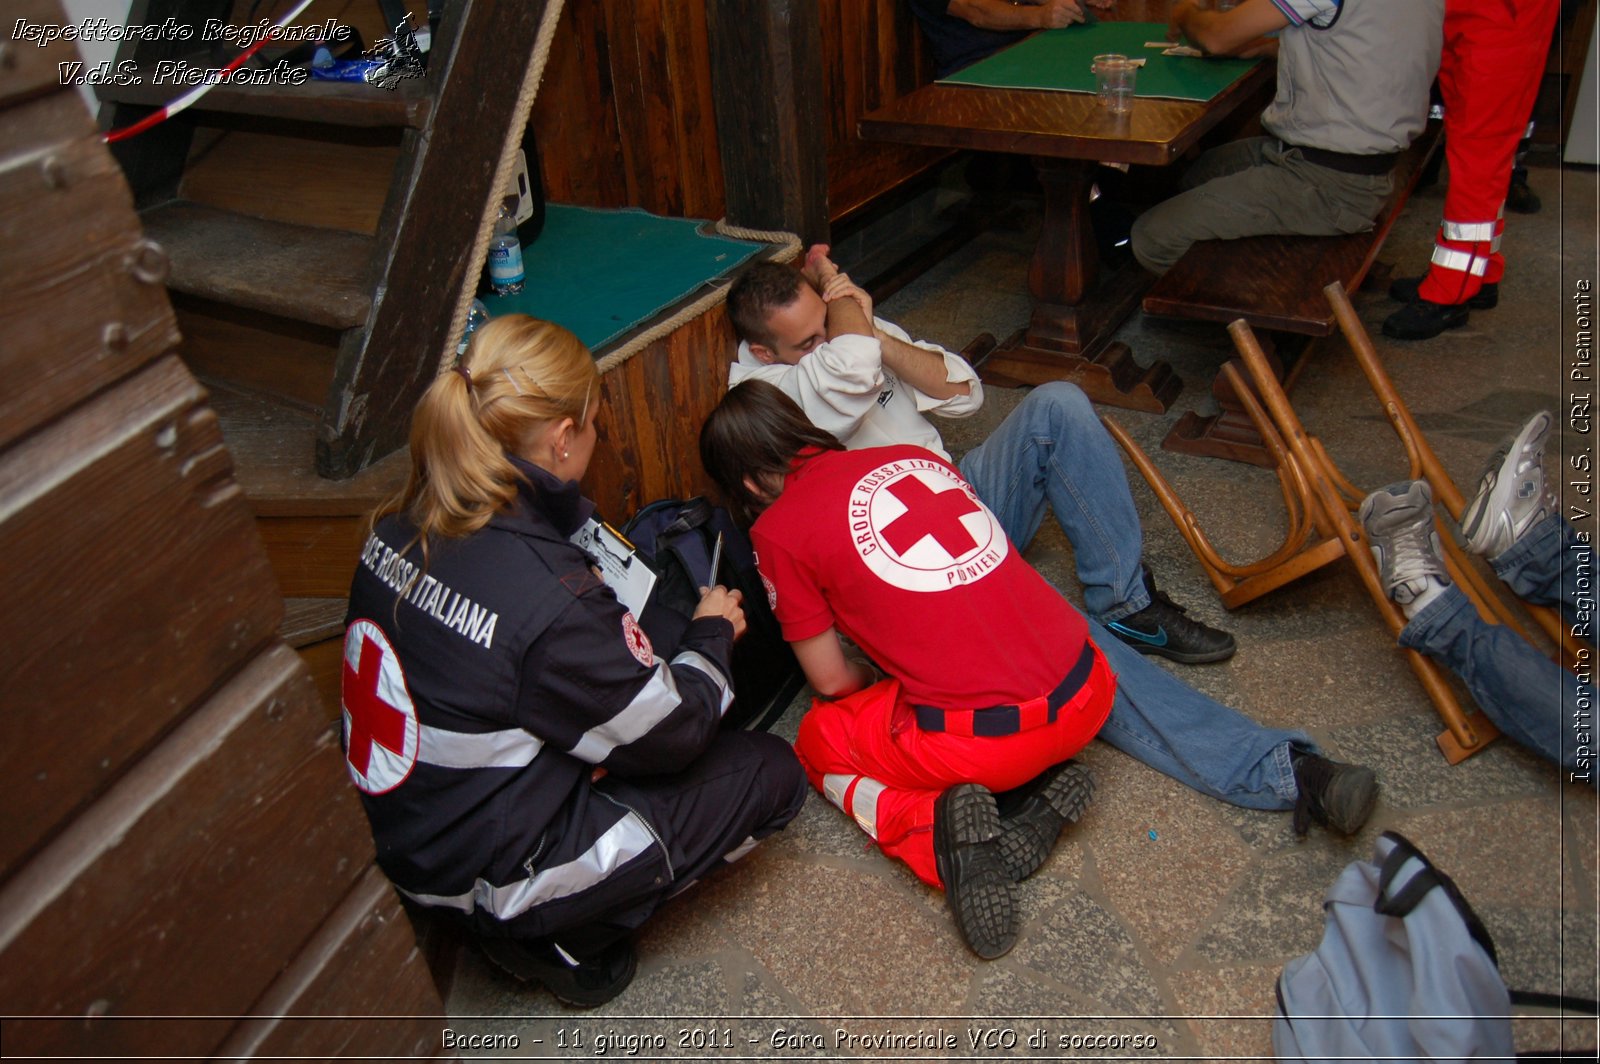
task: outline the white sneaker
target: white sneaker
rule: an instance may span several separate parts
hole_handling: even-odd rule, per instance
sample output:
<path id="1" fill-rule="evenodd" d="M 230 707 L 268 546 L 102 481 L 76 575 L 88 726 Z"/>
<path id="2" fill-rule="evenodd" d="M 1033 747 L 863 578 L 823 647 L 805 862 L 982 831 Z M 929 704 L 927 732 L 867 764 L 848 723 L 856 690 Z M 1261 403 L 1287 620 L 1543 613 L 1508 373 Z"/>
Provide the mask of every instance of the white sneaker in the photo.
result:
<path id="1" fill-rule="evenodd" d="M 1510 443 L 1504 445 L 1491 455 L 1480 481 L 1478 492 L 1463 511 L 1461 524 L 1469 551 L 1492 559 L 1509 548 L 1526 532 L 1545 517 L 1559 512 L 1559 502 L 1542 469 L 1543 451 L 1554 420 L 1549 412 L 1542 411 L 1531 418 Z"/>
<path id="2" fill-rule="evenodd" d="M 1361 505 L 1358 516 L 1366 531 L 1370 547 L 1380 571 L 1380 579 L 1391 600 L 1408 608 L 1408 616 L 1422 605 L 1418 599 L 1430 590 L 1447 586 L 1451 582 L 1441 559 L 1440 545 L 1435 526 L 1431 490 L 1426 481 L 1419 480 L 1388 485 L 1368 496 Z"/>

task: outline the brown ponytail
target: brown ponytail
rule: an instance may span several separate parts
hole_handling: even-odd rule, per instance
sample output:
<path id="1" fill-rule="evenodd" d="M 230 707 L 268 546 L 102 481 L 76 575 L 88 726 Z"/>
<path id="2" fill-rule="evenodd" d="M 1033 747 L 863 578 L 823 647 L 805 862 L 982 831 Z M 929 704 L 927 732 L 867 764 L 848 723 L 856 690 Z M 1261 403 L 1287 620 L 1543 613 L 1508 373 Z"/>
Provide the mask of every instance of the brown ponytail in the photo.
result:
<path id="1" fill-rule="evenodd" d="M 698 441 L 703 467 L 742 516 L 751 521 L 772 501 L 773 489 L 780 488 L 796 456 L 806 449 L 843 450 L 843 445 L 829 433 L 812 425 L 795 401 L 771 383 L 749 379 L 731 388 L 703 424 Z"/>

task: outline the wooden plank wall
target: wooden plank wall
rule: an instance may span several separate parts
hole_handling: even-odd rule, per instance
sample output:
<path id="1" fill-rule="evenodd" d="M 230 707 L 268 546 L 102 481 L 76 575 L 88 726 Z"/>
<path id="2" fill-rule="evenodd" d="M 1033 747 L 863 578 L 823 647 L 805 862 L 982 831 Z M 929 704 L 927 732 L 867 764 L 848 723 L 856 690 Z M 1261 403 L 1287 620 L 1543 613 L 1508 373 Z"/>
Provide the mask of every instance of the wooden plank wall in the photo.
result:
<path id="1" fill-rule="evenodd" d="M 823 47 L 827 158 L 830 218 L 836 223 L 870 205 L 873 200 L 933 166 L 949 154 L 945 150 L 861 141 L 855 130 L 861 116 L 931 81 L 931 66 L 918 25 L 903 0 L 819 0 L 819 16 Z"/>
<path id="2" fill-rule="evenodd" d="M 723 215 L 722 171 L 716 141 L 705 8 L 701 0 L 594 0 L 565 5 L 530 122 L 538 143 L 548 200 L 603 208 L 633 206 L 665 215 L 715 219 Z"/>
<path id="3" fill-rule="evenodd" d="M 718 305 L 642 351 L 603 377 L 598 446 L 583 486 L 604 517 L 618 523 L 644 504 L 665 497 L 687 497 L 712 490 L 701 466 L 698 449 L 699 427 L 726 390 L 727 368 L 737 347 L 723 307 Z"/>
<path id="4" fill-rule="evenodd" d="M 602 0 L 566 5 L 530 124 L 538 139 L 549 200 L 603 207 L 637 206 L 657 213 L 715 219 L 726 213 L 711 86 L 705 6 L 702 0 Z M 861 142 L 854 132 L 859 116 L 926 83 L 932 72 L 915 21 L 900 0 L 819 0 L 824 64 L 817 78 L 827 116 L 828 191 L 831 217 L 836 221 L 944 157 L 944 152 Z"/>
<path id="5" fill-rule="evenodd" d="M 443 1005 L 392 890 L 373 872 L 371 838 L 341 760 L 335 708 L 321 704 L 301 659 L 275 637 L 283 606 L 205 393 L 174 353 L 180 340 L 163 289 L 162 255 L 144 241 L 127 186 L 94 131 L 75 91 L 58 86 L 53 65 L 73 50 L 1 41 L 12 52 L 0 72 L 0 369 L 11 383 L 0 399 L 0 543 L 18 607 L 0 614 L 0 726 L 9 737 L 0 754 L 0 1037 L 9 1055 L 152 1057 L 288 1051 L 326 1057 L 349 1045 L 392 1059 L 439 1052 L 437 1020 L 324 1021 L 288 1031 L 276 1018 L 289 1011 L 335 1017 L 405 1010 L 438 1016 Z M 57 25 L 65 19 L 55 0 L 21 0 L 7 15 Z"/>

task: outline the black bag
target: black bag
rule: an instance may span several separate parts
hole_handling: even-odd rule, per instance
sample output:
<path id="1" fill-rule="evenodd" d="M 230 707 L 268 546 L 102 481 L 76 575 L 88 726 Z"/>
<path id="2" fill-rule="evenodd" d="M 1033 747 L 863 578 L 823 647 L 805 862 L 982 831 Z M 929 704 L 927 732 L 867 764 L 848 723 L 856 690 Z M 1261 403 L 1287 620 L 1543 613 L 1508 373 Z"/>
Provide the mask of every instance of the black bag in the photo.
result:
<path id="1" fill-rule="evenodd" d="M 700 600 L 699 588 L 716 583 L 740 591 L 748 629 L 733 649 L 733 683 L 735 698 L 724 719 L 727 726 L 766 730 L 779 718 L 804 684 L 804 677 L 771 609 L 748 535 L 735 524 L 729 512 L 699 496 L 687 500 L 667 499 L 648 504 L 624 526 L 623 533 L 659 575 L 639 622 L 660 656 L 671 658 Z M 711 562 L 718 533 L 723 543 L 719 580 L 712 580 Z"/>

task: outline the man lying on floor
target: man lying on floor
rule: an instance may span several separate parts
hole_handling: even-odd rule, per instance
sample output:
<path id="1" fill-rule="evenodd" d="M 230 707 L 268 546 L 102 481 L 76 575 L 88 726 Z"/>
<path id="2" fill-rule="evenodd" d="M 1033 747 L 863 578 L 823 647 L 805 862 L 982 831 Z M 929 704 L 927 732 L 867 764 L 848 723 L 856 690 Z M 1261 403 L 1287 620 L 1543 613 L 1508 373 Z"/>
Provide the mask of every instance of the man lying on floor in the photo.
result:
<path id="1" fill-rule="evenodd" d="M 934 344 L 914 340 L 892 323 L 874 318 L 872 300 L 828 259 L 825 245 L 809 251 L 803 272 L 785 264 L 759 263 L 743 271 L 728 291 L 727 313 L 741 342 L 729 375 L 730 388 L 755 379 L 775 385 L 799 405 L 809 420 L 851 449 L 910 443 L 947 458 L 939 432 L 925 415 L 967 417 L 981 408 L 984 392 L 975 372 L 961 357 Z M 997 518 L 1009 539 L 1025 550 L 1050 508 L 1072 545 L 1086 611 L 1113 634 L 1142 652 L 1189 664 L 1218 662 L 1233 656 L 1237 647 L 1231 634 L 1203 624 L 1159 590 L 1143 560 L 1142 529 L 1117 449 L 1084 393 L 1074 384 L 1057 380 L 1032 389 L 987 439 L 960 459 L 960 474 Z"/>
<path id="2" fill-rule="evenodd" d="M 701 430 L 701 456 L 711 477 L 748 514 L 759 514 L 751 533 L 769 597 L 810 683 L 820 696 L 801 723 L 796 749 L 812 786 L 856 820 L 887 854 L 903 859 L 924 882 L 943 889 L 961 935 L 979 957 L 996 958 L 1011 949 L 1019 932 L 1015 884 L 1044 863 L 1064 826 L 1080 816 L 1093 788 L 1085 769 L 1068 761 L 1095 736 L 1203 793 L 1252 809 L 1295 809 L 1295 828 L 1304 833 L 1312 818 L 1344 834 L 1359 830 L 1371 813 L 1378 789 L 1372 770 L 1325 760 L 1302 733 L 1265 728 L 1185 685 L 1077 611 L 1029 564 L 953 465 L 929 450 L 905 444 L 847 451 L 774 385 L 749 380 L 729 392 Z M 884 669 L 847 657 L 840 637 L 848 637 Z"/>

